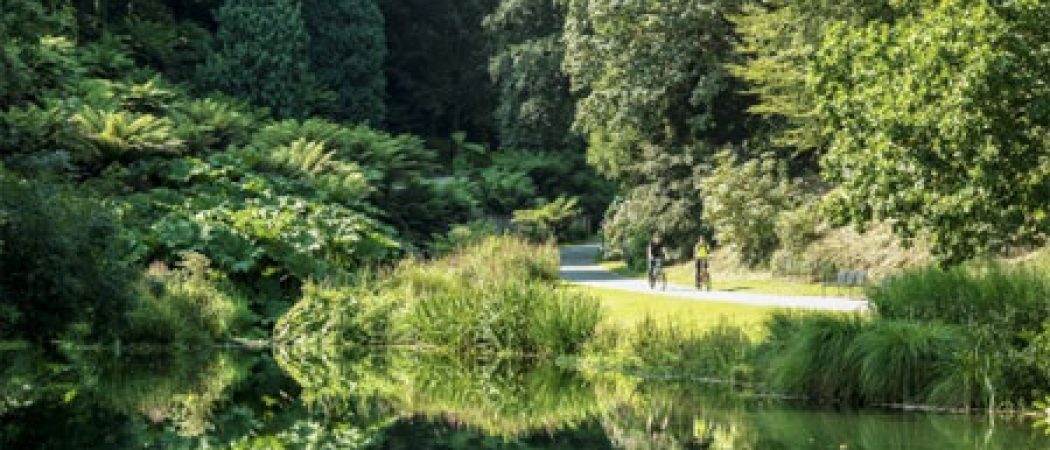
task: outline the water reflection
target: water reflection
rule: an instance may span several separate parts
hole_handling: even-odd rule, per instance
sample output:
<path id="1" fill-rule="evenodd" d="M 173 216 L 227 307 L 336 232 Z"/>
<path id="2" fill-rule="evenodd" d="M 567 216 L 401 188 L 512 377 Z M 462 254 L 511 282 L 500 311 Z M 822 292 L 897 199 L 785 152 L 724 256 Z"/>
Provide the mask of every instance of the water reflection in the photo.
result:
<path id="1" fill-rule="evenodd" d="M 986 449 L 990 450 L 1049 448 L 1050 440 L 1027 424 L 1000 420 L 992 424 L 981 418 L 865 412 L 811 411 L 693 384 L 641 379 L 617 374 L 580 372 L 548 361 L 491 358 L 467 360 L 439 353 L 392 351 L 364 353 L 328 347 L 304 346 L 260 354 L 216 352 L 130 354 L 119 358 L 96 352 L 70 352 L 57 355 L 30 351 L 0 353 L 0 448 L 90 449 L 97 448 L 265 448 L 456 449 L 479 448 L 560 449 L 576 448 L 665 449 Z"/>

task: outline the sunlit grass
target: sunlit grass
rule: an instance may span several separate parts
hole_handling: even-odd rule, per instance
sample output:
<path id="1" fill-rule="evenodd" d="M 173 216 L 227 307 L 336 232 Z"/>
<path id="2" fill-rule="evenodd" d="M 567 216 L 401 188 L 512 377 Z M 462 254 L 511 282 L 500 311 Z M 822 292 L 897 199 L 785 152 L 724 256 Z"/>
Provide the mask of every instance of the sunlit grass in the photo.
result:
<path id="1" fill-rule="evenodd" d="M 712 269 L 711 274 L 714 289 L 720 291 L 773 294 L 796 296 L 831 296 L 846 295 L 847 291 L 831 287 L 825 288 L 819 283 L 779 278 L 773 276 L 767 272 L 756 271 L 752 272 L 724 272 Z M 693 285 L 696 272 L 692 261 L 672 266 L 667 269 L 669 283 L 689 286 Z M 620 275 L 633 278 L 644 278 L 644 271 L 636 271 L 628 269 L 622 261 L 607 261 L 599 264 L 611 271 Z M 854 288 L 853 295 L 858 295 L 862 292 Z"/>
<path id="2" fill-rule="evenodd" d="M 763 324 L 778 308 L 685 299 L 652 294 L 590 287 L 579 287 L 599 299 L 603 307 L 603 321 L 600 326 L 628 329 L 641 323 L 648 317 L 656 322 L 672 324 L 697 331 L 704 331 L 723 323 L 728 323 L 738 326 L 747 331 L 752 338 L 759 338 L 764 332 Z"/>

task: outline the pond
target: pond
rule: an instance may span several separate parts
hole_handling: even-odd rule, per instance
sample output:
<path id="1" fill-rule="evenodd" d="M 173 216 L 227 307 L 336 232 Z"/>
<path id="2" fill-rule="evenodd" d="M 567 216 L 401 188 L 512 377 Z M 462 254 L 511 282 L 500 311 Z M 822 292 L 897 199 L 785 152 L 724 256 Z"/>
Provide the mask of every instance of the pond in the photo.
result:
<path id="1" fill-rule="evenodd" d="M 240 352 L 132 353 L 118 357 L 108 353 L 83 351 L 46 354 L 36 351 L 0 352 L 0 449 L 251 448 L 448 449 L 837 449 L 974 449 L 1003 450 L 1050 448 L 1050 438 L 1026 420 L 870 411 L 818 410 L 702 384 L 645 379 L 609 372 L 578 371 L 550 361 L 527 361 L 493 358 L 468 360 L 440 354 L 396 351 L 371 354 L 328 348 L 307 347 L 258 353 Z"/>

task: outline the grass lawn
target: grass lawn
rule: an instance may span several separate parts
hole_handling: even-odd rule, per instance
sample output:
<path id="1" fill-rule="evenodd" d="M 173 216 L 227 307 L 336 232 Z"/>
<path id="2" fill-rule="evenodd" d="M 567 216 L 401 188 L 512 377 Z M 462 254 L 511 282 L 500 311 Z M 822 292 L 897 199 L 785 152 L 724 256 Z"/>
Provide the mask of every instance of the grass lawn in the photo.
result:
<path id="1" fill-rule="evenodd" d="M 714 290 L 724 291 L 774 294 L 796 296 L 819 296 L 826 295 L 833 296 L 846 295 L 845 291 L 840 293 L 838 289 L 830 287 L 825 291 L 820 283 L 777 278 L 767 273 L 758 272 L 744 273 L 729 273 L 716 271 L 711 272 Z M 689 286 L 694 284 L 695 269 L 692 262 L 683 263 L 667 268 L 668 280 L 672 283 Z M 635 278 L 645 278 L 645 271 L 634 271 L 626 268 L 622 261 L 609 261 L 600 263 L 604 267 L 620 275 Z M 858 295 L 861 291 L 854 288 L 853 295 Z"/>
<path id="2" fill-rule="evenodd" d="M 777 308 L 691 300 L 643 293 L 588 287 L 579 287 L 601 300 L 605 310 L 604 326 L 627 328 L 641 321 L 647 316 L 655 320 L 703 330 L 726 321 L 746 329 L 754 337 L 758 337 L 763 331 L 762 324 Z"/>

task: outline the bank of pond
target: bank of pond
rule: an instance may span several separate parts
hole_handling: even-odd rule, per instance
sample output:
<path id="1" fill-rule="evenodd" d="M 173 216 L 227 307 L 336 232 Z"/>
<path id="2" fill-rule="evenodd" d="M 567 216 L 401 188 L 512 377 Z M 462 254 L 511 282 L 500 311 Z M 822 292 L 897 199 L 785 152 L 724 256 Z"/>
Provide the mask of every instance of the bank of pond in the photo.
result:
<path id="1" fill-rule="evenodd" d="M 478 236 L 431 260 L 412 260 L 352 279 L 318 279 L 303 284 L 299 301 L 275 322 L 269 346 L 259 353 L 202 351 L 225 341 L 171 341 L 165 327 L 133 326 L 139 340 L 89 347 L 68 343 L 14 347 L 0 353 L 0 448 L 174 447 L 289 448 L 328 446 L 336 448 L 910 448 L 1045 448 L 1050 442 L 1038 425 L 1046 423 L 1050 368 L 1050 278 L 1036 268 L 992 265 L 914 270 L 885 280 L 868 293 L 871 313 L 772 312 L 762 325 L 741 326 L 728 318 L 712 327 L 645 317 L 630 325 L 609 321 L 596 293 L 558 282 L 558 249 L 508 236 Z M 236 309 L 207 308 L 211 324 L 226 324 Z M 173 286 L 204 300 L 191 276 Z M 902 414 L 901 405 L 957 414 Z"/>
<path id="2" fill-rule="evenodd" d="M 1033 449 L 1050 447 L 1050 438 L 1024 418 L 908 413 L 878 409 L 820 409 L 795 401 L 776 400 L 747 389 L 729 389 L 724 385 L 631 376 L 618 372 L 583 370 L 546 358 L 463 357 L 439 352 L 305 348 L 265 352 L 227 351 L 180 353 L 127 353 L 118 357 L 107 351 L 65 351 L 49 355 L 41 351 L 3 351 L 3 382 L 0 386 L 0 445 L 4 448 L 78 449 L 173 448 L 287 449 L 296 448 L 421 449 L 492 448 L 539 449 L 555 448 L 698 449 Z"/>

